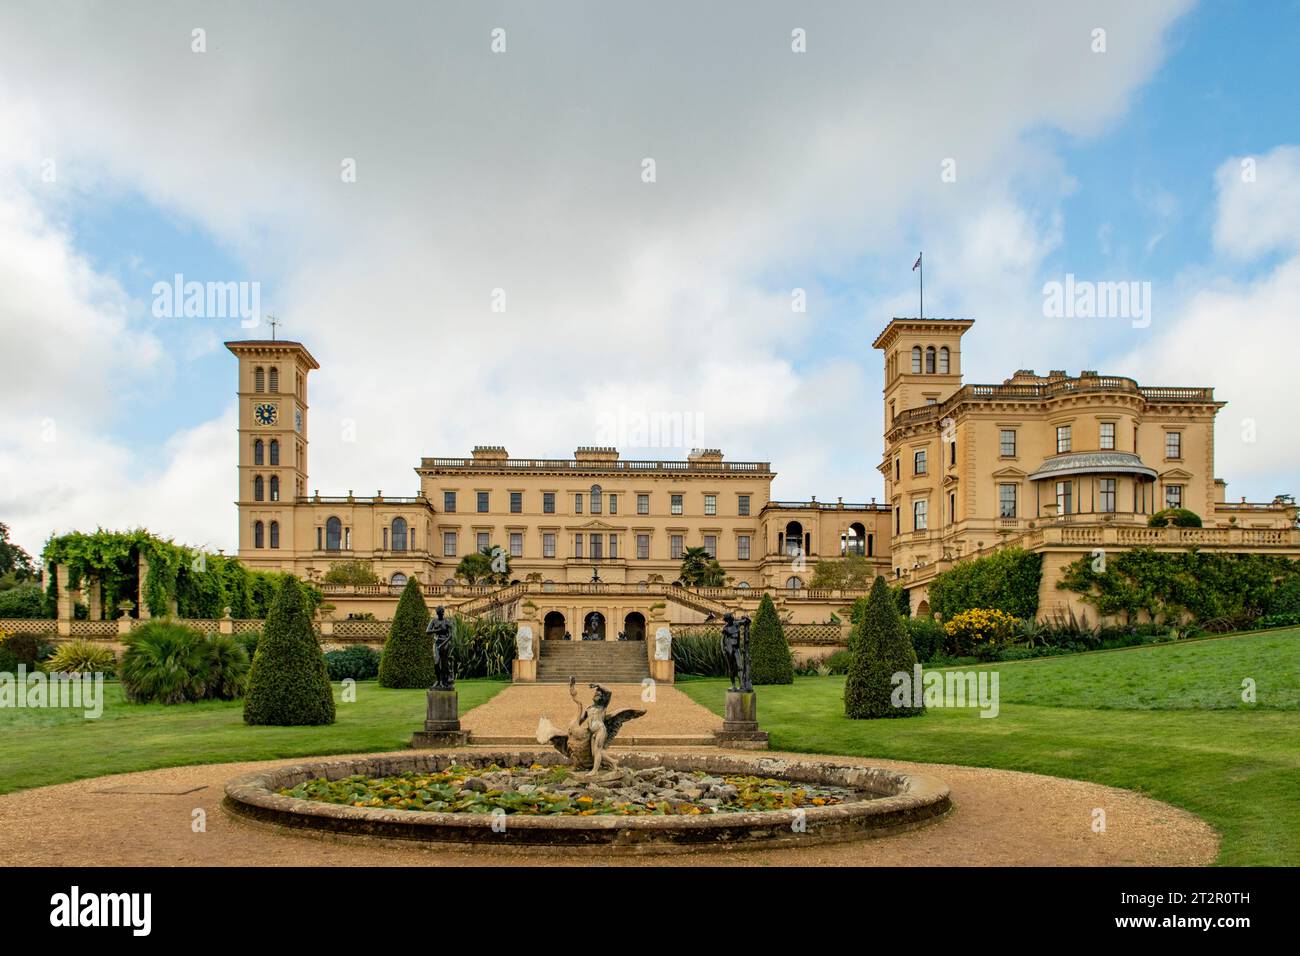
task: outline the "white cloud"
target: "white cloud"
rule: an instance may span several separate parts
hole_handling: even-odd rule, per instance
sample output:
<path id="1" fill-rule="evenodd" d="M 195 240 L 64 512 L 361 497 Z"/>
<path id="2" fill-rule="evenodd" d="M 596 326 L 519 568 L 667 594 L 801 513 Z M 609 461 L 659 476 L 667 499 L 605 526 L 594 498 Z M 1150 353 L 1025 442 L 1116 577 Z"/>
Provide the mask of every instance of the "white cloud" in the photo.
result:
<path id="1" fill-rule="evenodd" d="M 746 4 L 743 18 L 724 5 L 660 4 L 649 14 L 606 5 L 386 8 L 382 22 L 354 6 L 93 6 L 59 19 L 34 8 L 0 11 L 0 100 L 27 119 L 30 147 L 0 152 L 9 169 L 57 156 L 66 190 L 87 203 L 120 190 L 138 191 L 167 213 L 194 220 L 279 292 L 270 306 L 323 363 L 313 377 L 311 487 L 406 492 L 420 454 L 465 453 L 474 442 L 504 442 L 514 454 L 562 455 L 593 440 L 601 416 L 622 409 L 696 414 L 728 456 L 773 460 L 779 496 L 877 494 L 880 415 L 874 331 L 914 301 L 907 251 L 866 302 L 861 338 L 826 356 L 827 304 L 860 263 L 921 230 L 938 263 L 927 302 L 982 319 L 970 346 L 1010 374 L 1002 344 L 1009 337 L 1058 358 L 1064 334 L 1042 335 L 1036 273 L 1061 236 L 1054 203 L 1074 186 L 1050 151 L 1026 145 L 1026 134 L 1048 126 L 1086 137 L 1105 130 L 1163 58 L 1163 30 L 1189 6 L 1185 0 L 1131 4 L 1115 1 L 1081 10 L 1031 2 L 996 17 L 973 5 L 952 5 L 937 29 L 929 12 L 899 6 Z M 163 363 L 149 339 L 129 326 L 119 294 L 70 260 L 56 269 L 62 293 L 15 274 L 36 298 L 98 304 L 52 346 L 28 345 L 26 375 L 54 382 L 68 351 L 85 367 L 99 363 L 104 341 L 129 337 L 129 361 Z M 67 484 L 33 513 L 33 522 L 141 523 L 148 493 L 101 500 Z M 128 488 L 147 462 L 121 448 L 104 447 Z M 186 488 L 233 487 L 233 451 L 220 478 L 185 474 Z M 168 453 L 224 447 L 202 426 Z M 169 531 L 213 534 L 179 508 Z M 488 52 L 488 29 L 505 24 L 509 53 Z M 789 285 L 810 290 L 808 313 L 790 310 Z M 1109 53 L 1091 53 L 1091 29 L 1106 22 Z M 31 335 L 25 320 L 0 312 L 6 335 Z M 789 52 L 794 25 L 808 30 L 808 53 Z M 205 26 L 209 52 L 190 52 L 190 30 Z M 171 495 L 167 470 L 138 487 Z M 639 180 L 645 156 L 657 160 L 658 182 Z M 340 162 L 356 158 L 357 183 L 340 181 Z M 492 289 L 506 289 L 507 312 L 489 310 Z M 956 183 L 939 178 L 946 158 L 957 161 Z M 355 423 L 356 442 L 344 442 L 344 419 Z"/>
<path id="2" fill-rule="evenodd" d="M 1251 259 L 1278 250 L 1292 252 L 1300 250 L 1300 146 L 1282 145 L 1260 157 L 1233 157 L 1222 164 L 1216 174 L 1219 208 L 1214 230 L 1214 243 L 1217 252 L 1240 259 Z"/>

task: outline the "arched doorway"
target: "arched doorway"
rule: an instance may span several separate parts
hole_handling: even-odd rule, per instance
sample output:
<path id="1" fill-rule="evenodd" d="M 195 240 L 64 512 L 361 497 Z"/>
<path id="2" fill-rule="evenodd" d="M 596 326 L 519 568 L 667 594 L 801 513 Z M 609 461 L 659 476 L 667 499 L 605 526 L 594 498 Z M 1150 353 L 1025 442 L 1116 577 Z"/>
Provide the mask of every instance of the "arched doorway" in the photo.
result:
<path id="1" fill-rule="evenodd" d="M 634 610 L 626 615 L 624 623 L 624 631 L 625 639 L 629 641 L 644 641 L 646 637 L 646 621 L 644 615 Z"/>
<path id="2" fill-rule="evenodd" d="M 562 612 L 552 611 L 545 614 L 543 629 L 543 637 L 547 640 L 563 640 L 565 632 L 565 618 Z"/>
<path id="3" fill-rule="evenodd" d="M 593 611 L 588 613 L 584 619 L 582 640 L 598 640 L 602 641 L 606 639 L 606 628 L 604 615 L 598 611 Z"/>

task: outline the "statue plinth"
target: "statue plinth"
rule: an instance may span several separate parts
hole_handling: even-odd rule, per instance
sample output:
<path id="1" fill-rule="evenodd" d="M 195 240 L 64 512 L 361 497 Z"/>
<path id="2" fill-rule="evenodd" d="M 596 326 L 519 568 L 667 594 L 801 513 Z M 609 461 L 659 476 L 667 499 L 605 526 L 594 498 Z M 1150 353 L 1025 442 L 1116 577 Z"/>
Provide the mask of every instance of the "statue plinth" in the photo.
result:
<path id="1" fill-rule="evenodd" d="M 768 734 L 758 728 L 756 708 L 756 693 L 752 690 L 727 689 L 726 693 L 725 716 L 722 730 L 713 732 L 720 746 L 742 749 L 768 749 Z"/>
<path id="2" fill-rule="evenodd" d="M 409 746 L 418 749 L 427 749 L 443 747 L 464 746 L 468 741 L 468 732 L 461 729 L 458 717 L 458 692 L 454 689 L 442 689 L 435 687 L 427 690 L 427 708 L 424 730 L 415 732 Z"/>

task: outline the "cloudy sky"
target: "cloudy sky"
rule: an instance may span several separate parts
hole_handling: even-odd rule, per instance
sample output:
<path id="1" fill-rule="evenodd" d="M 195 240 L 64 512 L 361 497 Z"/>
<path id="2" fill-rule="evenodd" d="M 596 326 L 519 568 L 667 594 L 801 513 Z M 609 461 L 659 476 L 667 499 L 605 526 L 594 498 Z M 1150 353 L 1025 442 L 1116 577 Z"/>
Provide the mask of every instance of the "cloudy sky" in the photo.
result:
<path id="1" fill-rule="evenodd" d="M 880 494 L 881 366 L 869 343 L 891 315 L 916 314 L 916 252 L 925 249 L 926 314 L 975 318 L 963 352 L 967 382 L 1000 382 L 1018 368 L 1102 369 L 1154 385 L 1213 385 L 1228 405 L 1219 416 L 1217 470 L 1234 498 L 1300 491 L 1300 460 L 1291 413 L 1300 277 L 1300 129 L 1295 112 L 1298 3 L 1166 0 L 1045 3 L 467 3 L 6 3 L 0 11 L 0 325 L 6 398 L 0 406 L 0 518 L 33 553 L 54 530 L 143 526 L 189 543 L 232 549 L 235 539 L 235 365 L 222 341 L 270 334 L 235 317 L 155 315 L 155 282 L 258 282 L 261 310 L 282 320 L 280 337 L 304 341 L 323 365 L 312 377 L 310 489 L 412 494 L 420 455 L 465 455 L 475 443 L 504 444 L 513 455 L 568 457 L 577 445 L 618 441 L 630 457 L 679 457 L 691 445 L 721 446 L 730 458 L 773 461 L 777 497 L 867 500 Z M 1046 316 L 1043 286 L 1065 279 L 1151 283 L 1150 320 Z M 649 416 L 684 422 L 652 447 L 627 447 Z"/>

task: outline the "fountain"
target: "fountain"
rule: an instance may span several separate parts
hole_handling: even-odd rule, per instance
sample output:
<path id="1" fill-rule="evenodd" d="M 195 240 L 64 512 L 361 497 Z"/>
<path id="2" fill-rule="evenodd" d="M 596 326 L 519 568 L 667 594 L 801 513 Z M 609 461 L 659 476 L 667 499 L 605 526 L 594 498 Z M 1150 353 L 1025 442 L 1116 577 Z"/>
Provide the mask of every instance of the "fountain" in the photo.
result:
<path id="1" fill-rule="evenodd" d="M 937 779 L 824 758 L 791 759 L 723 751 L 622 753 L 616 762 L 606 750 L 624 724 L 646 713 L 632 708 L 610 714 L 611 691 L 594 683 L 591 704 L 582 703 L 573 678 L 569 690 L 579 712 L 563 731 L 540 717 L 538 739 L 551 750 L 425 750 L 263 769 L 228 782 L 223 806 L 234 818 L 286 830 L 307 830 L 354 838 L 571 850 L 595 847 L 630 853 L 832 842 L 874 837 L 912 829 L 941 817 L 950 807 L 948 787 Z"/>

